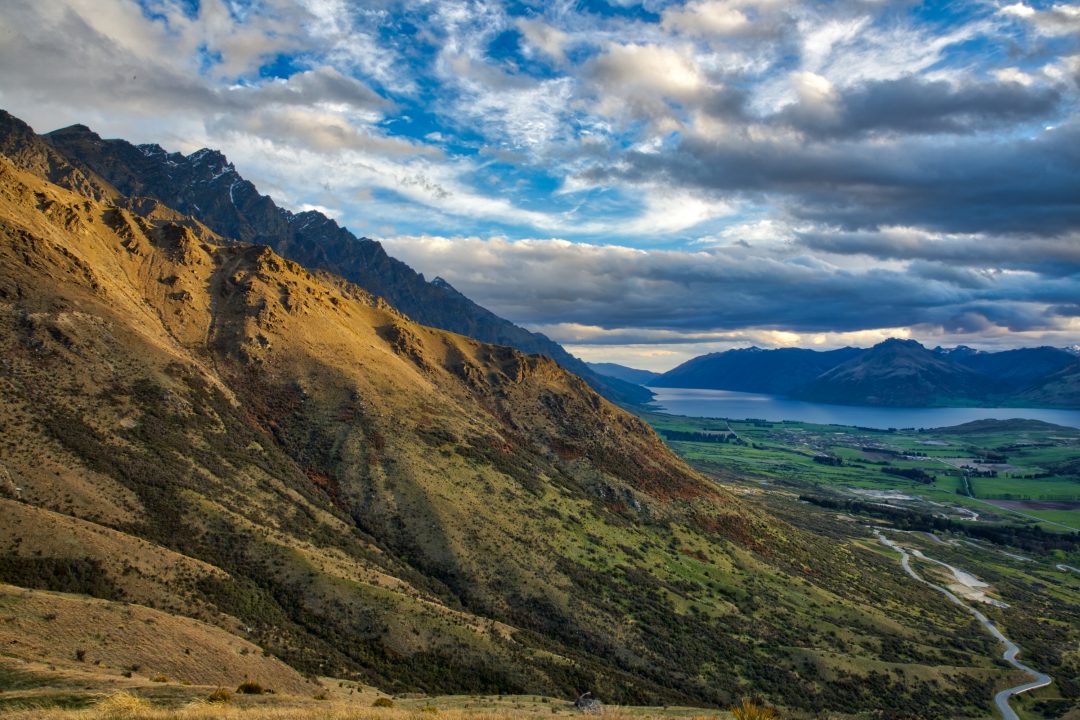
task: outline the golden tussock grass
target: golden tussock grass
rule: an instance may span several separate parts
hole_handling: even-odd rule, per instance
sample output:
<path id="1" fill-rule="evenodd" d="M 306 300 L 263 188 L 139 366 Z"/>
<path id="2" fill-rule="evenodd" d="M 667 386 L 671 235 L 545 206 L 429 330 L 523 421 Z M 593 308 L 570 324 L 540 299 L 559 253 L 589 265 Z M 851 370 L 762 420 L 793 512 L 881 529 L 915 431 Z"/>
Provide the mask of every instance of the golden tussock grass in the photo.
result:
<path id="1" fill-rule="evenodd" d="M 77 710 L 57 709 L 42 709 L 15 711 L 5 716 L 7 720 L 518 720 L 522 718 L 552 718 L 554 713 L 519 709 L 500 711 L 478 711 L 463 709 L 360 707 L 332 702 L 274 706 L 260 705 L 246 707 L 200 700 L 178 708 L 157 707 L 134 694 L 122 692 L 108 696 L 89 708 Z M 614 710 L 606 710 L 599 716 L 608 720 L 645 720 L 651 716 L 645 714 L 627 714 Z M 716 714 L 684 719 L 687 720 L 717 720 Z M 579 716 L 579 713 L 562 712 L 555 717 Z"/>
<path id="2" fill-rule="evenodd" d="M 744 698 L 741 703 L 731 709 L 735 720 L 779 720 L 779 716 L 773 708 L 767 706 L 763 706 Z"/>

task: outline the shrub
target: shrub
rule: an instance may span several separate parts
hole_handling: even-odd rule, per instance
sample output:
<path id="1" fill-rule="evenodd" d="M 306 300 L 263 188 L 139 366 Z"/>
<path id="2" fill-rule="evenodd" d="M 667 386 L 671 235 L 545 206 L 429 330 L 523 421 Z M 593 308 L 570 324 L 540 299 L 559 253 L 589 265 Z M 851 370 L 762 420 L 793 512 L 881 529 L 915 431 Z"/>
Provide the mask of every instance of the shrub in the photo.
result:
<path id="1" fill-rule="evenodd" d="M 232 693 L 225 689 L 226 688 L 219 687 L 210 694 L 206 699 L 207 703 L 218 704 L 222 704 L 232 702 Z"/>
<path id="2" fill-rule="evenodd" d="M 152 705 L 146 700 L 128 692 L 121 692 L 109 696 L 98 702 L 95 707 L 98 716 L 107 720 L 136 720 L 152 710 Z"/>
<path id="3" fill-rule="evenodd" d="M 386 708 L 390 708 L 394 707 L 394 702 L 391 698 L 385 697 L 378 697 L 373 703 L 373 707 Z"/>
<path id="4" fill-rule="evenodd" d="M 240 684 L 237 689 L 238 693 L 249 695 L 257 695 L 262 694 L 266 691 L 259 683 L 247 681 Z"/>
<path id="5" fill-rule="evenodd" d="M 773 708 L 761 705 L 751 700 L 744 698 L 739 705 L 732 708 L 731 712 L 735 720 L 779 720 L 779 716 Z"/>
<path id="6" fill-rule="evenodd" d="M 167 676 L 163 674 L 157 674 L 151 678 L 151 682 L 161 683 L 165 683 L 169 680 Z"/>

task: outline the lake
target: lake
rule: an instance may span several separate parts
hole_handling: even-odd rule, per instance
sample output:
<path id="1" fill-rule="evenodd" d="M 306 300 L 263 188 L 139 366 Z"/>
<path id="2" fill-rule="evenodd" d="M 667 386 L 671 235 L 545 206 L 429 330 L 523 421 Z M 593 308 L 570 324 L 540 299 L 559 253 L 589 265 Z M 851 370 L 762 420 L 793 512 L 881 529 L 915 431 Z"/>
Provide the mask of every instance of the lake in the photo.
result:
<path id="1" fill-rule="evenodd" d="M 658 410 L 677 415 L 722 418 L 737 420 L 751 418 L 772 421 L 792 420 L 822 424 L 833 424 L 885 429 L 890 428 L 930 428 L 951 426 L 982 419 L 1031 419 L 1080 428 L 1080 410 L 1021 408 L 894 408 L 830 405 L 792 400 L 776 396 L 718 390 L 663 388 L 650 388 L 656 395 L 654 402 Z"/>

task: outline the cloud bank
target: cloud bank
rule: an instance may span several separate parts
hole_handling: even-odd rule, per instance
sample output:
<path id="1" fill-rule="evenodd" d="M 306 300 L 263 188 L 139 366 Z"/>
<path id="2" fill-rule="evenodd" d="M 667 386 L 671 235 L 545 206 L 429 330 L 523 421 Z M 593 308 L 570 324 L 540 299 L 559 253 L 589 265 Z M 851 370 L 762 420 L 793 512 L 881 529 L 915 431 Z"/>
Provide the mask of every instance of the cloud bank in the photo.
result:
<path id="1" fill-rule="evenodd" d="M 439 274 L 496 312 L 554 334 L 591 358 L 691 352 L 726 343 L 841 343 L 891 332 L 988 345 L 1078 342 L 1076 309 L 1080 208 L 1080 4 L 958 2 L 940 6 L 893 0 L 715 0 L 567 3 L 470 1 L 350 3 L 343 0 L 10 0 L 0 18 L 0 104 L 42 131 L 81 121 L 103 133 L 188 152 L 203 146 L 219 147 L 258 186 L 292 208 L 322 207 L 358 233 L 385 238 L 389 249 L 429 275 Z"/>

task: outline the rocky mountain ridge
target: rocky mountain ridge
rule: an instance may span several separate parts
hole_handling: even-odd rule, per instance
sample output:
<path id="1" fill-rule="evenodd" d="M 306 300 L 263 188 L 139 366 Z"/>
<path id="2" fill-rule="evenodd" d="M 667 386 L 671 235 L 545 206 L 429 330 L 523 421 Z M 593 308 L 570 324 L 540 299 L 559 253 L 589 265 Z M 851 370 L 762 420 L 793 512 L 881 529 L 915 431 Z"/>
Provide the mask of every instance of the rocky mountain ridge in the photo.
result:
<path id="1" fill-rule="evenodd" d="M 589 382 L 592 387 L 614 401 L 632 404 L 646 402 L 652 395 L 645 388 L 592 372 L 587 365 L 542 334 L 531 332 L 491 313 L 444 282 L 430 282 L 404 263 L 388 255 L 378 241 L 359 237 L 318 211 L 292 212 L 280 207 L 239 174 L 220 151 L 204 148 L 185 156 L 178 152 L 169 153 L 157 144 L 134 145 L 123 140 L 104 140 L 85 125 L 75 125 L 40 136 L 61 156 L 83 172 L 104 178 L 124 196 L 153 198 L 174 209 L 197 218 L 221 236 L 247 243 L 263 244 L 306 267 L 322 269 L 344 277 L 378 295 L 416 321 L 495 344 L 512 346 L 526 353 L 544 354 Z"/>

